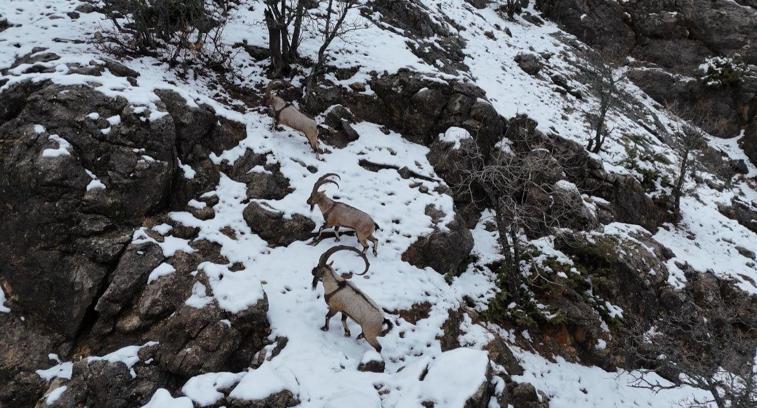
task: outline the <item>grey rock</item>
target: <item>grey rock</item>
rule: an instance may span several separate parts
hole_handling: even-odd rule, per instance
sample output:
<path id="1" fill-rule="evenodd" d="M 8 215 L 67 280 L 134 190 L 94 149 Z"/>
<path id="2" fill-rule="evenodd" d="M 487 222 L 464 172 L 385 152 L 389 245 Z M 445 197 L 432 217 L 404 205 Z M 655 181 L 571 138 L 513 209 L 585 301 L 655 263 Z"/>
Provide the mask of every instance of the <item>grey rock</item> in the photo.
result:
<path id="1" fill-rule="evenodd" d="M 515 60 L 523 71 L 529 74 L 529 75 L 536 76 L 542 68 L 542 64 L 539 57 L 535 54 L 529 53 L 519 53 L 515 58 Z"/>
<path id="2" fill-rule="evenodd" d="M 441 274 L 456 276 L 463 272 L 469 261 L 470 253 L 473 247 L 473 237 L 461 216 L 455 214 L 453 221 L 446 225 L 447 230 L 443 230 L 435 225 L 434 231 L 427 235 L 421 237 L 402 254 L 401 259 L 419 268 L 430 267 Z M 429 216 L 434 209 L 427 208 L 426 212 Z"/>
<path id="3" fill-rule="evenodd" d="M 290 218 L 286 218 L 283 213 L 277 212 L 271 209 L 267 209 L 262 205 L 252 201 L 243 212 L 243 217 L 252 230 L 272 246 L 286 246 L 297 240 L 304 240 L 310 237 L 316 225 L 311 219 L 303 215 L 295 214 Z"/>
<path id="4" fill-rule="evenodd" d="M 120 258 L 116 267 L 112 273 L 109 284 L 95 305 L 95 309 L 100 315 L 100 321 L 107 321 L 121 311 L 125 305 L 139 293 L 147 281 L 148 276 L 164 259 L 162 249 L 157 244 L 149 242 L 144 244 L 130 244 Z"/>
<path id="5" fill-rule="evenodd" d="M 243 400 L 231 398 L 227 398 L 227 401 L 230 407 L 235 408 L 284 408 L 293 407 L 301 404 L 289 390 L 284 390 L 271 395 L 261 400 Z"/>

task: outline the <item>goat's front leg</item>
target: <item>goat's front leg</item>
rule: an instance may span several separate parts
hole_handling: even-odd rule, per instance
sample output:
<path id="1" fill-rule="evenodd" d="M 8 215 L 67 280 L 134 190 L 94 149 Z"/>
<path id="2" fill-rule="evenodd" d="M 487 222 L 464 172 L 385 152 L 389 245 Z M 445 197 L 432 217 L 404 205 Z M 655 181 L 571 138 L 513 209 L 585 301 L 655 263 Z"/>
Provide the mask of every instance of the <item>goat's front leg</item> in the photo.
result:
<path id="1" fill-rule="evenodd" d="M 310 245 L 316 245 L 322 239 L 322 235 L 326 226 L 325 222 L 319 229 L 318 231 L 318 235 L 315 237 L 313 239 L 309 244 Z"/>
<path id="2" fill-rule="evenodd" d="M 321 330 L 324 331 L 328 331 L 329 329 L 329 324 L 330 320 L 336 313 L 337 312 L 330 309 L 329 309 L 325 317 L 325 322 L 323 327 L 321 327 Z"/>
<path id="3" fill-rule="evenodd" d="M 347 322 L 347 317 L 348 317 L 346 313 L 342 312 L 341 317 L 341 321 L 343 326 L 344 332 L 345 337 L 350 337 L 351 335 Z"/>
<path id="4" fill-rule="evenodd" d="M 335 238 L 336 241 L 340 241 L 339 230 L 340 226 L 339 225 L 335 225 L 337 226 L 334 226 L 334 230 Z"/>

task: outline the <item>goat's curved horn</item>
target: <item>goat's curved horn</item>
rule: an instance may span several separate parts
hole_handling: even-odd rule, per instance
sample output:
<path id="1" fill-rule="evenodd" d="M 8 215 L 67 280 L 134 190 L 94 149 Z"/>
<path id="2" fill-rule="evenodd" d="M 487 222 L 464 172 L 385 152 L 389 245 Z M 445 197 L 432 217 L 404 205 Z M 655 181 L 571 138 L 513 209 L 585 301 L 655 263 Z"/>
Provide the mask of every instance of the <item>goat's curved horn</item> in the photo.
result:
<path id="1" fill-rule="evenodd" d="M 342 250 L 347 250 L 355 252 L 361 256 L 365 263 L 365 268 L 363 272 L 356 275 L 364 275 L 368 270 L 370 265 L 368 260 L 365 254 L 361 251 L 354 247 L 345 245 L 339 245 L 328 249 L 320 256 L 319 260 L 318 267 L 323 267 L 331 256 L 335 253 Z"/>
<path id="2" fill-rule="evenodd" d="M 316 192 L 320 186 L 321 186 L 328 183 L 332 183 L 338 186 L 339 188 L 339 184 L 336 181 L 328 179 L 330 177 L 335 177 L 340 180 L 341 180 L 340 176 L 338 174 L 334 173 L 327 173 L 318 178 L 318 180 L 314 183 L 313 188 L 311 194 Z"/>

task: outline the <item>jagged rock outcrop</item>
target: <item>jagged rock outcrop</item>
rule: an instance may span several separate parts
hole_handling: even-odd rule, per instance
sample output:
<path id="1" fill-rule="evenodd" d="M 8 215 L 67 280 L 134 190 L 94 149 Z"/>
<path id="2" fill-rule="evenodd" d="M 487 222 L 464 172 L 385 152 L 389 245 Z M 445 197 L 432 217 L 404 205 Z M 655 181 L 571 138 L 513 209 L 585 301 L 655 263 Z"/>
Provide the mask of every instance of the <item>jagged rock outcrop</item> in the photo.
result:
<path id="1" fill-rule="evenodd" d="M 235 161 L 233 165 L 224 162 L 224 173 L 233 179 L 247 185 L 247 197 L 253 199 L 281 199 L 292 191 L 288 180 L 279 170 L 280 166 L 278 163 L 268 164 L 266 155 L 256 153 L 251 150 L 247 150 L 244 155 Z"/>
<path id="2" fill-rule="evenodd" d="M 247 400 L 232 398 L 227 398 L 226 400 L 231 408 L 285 408 L 297 406 L 300 402 L 295 397 L 290 390 L 284 390 L 268 396 L 265 398 L 258 400 Z"/>
<path id="3" fill-rule="evenodd" d="M 238 314 L 227 313 L 211 303 L 201 308 L 185 305 L 154 330 L 159 343 L 156 355 L 157 364 L 164 370 L 184 377 L 188 377 L 206 372 L 221 371 L 237 371 L 249 366 L 253 356 L 264 344 L 268 329 L 266 314 L 268 306 L 266 297 L 257 304 Z"/>
<path id="4" fill-rule="evenodd" d="M 294 214 L 291 218 L 287 217 L 282 213 L 266 207 L 262 204 L 251 202 L 245 209 L 243 213 L 244 219 L 253 231 L 273 246 L 286 246 L 297 240 L 304 240 L 310 237 L 316 225 L 310 218 L 300 214 Z"/>
<path id="5" fill-rule="evenodd" d="M 113 263 L 130 240 L 132 229 L 147 213 L 158 210 L 165 205 L 175 169 L 174 125 L 169 115 L 147 121 L 149 111 L 137 110 L 124 99 L 108 97 L 85 86 L 62 86 L 43 82 L 33 83 L 25 82 L 11 87 L 0 96 L 1 123 L 0 128 L 0 188 L 5 214 L 0 223 L 0 269 L 4 284 L 20 312 L 40 317 L 67 336 L 73 337 L 81 325 L 89 308 L 97 297 Z"/>
<path id="6" fill-rule="evenodd" d="M 648 232 L 637 228 L 628 234 L 567 233 L 557 235 L 555 242 L 555 247 L 569 255 L 578 263 L 583 266 L 591 277 L 593 292 L 616 303 L 625 309 L 632 310 L 634 315 L 649 319 L 657 313 L 660 305 L 660 297 L 658 291 L 667 283 L 668 271 L 664 262 L 672 256 L 671 251 L 655 241 Z"/>
<path id="7" fill-rule="evenodd" d="M 43 397 L 39 402 L 36 407 L 49 407 L 66 408 L 80 406 L 103 406 L 118 408 L 126 408 L 142 405 L 149 401 L 155 391 L 159 388 L 178 388 L 181 384 L 180 379 L 160 370 L 157 366 L 140 361 L 130 368 L 123 361 L 113 361 L 101 360 L 91 361 L 84 359 L 73 364 L 72 377 L 69 381 L 57 379 L 52 382 L 46 394 L 48 396 L 64 387 L 66 387 L 53 403 L 47 403 L 47 397 Z"/>
<path id="8" fill-rule="evenodd" d="M 431 216 L 435 226 L 433 232 L 420 238 L 407 249 L 402 255 L 402 260 L 420 268 L 429 267 L 440 273 L 455 276 L 463 272 L 469 261 L 469 256 L 473 246 L 473 237 L 461 216 L 455 214 L 454 219 L 444 226 L 438 225 L 446 217 L 442 212 L 429 206 L 426 210 L 427 215 Z"/>
<path id="9" fill-rule="evenodd" d="M 201 194 L 212 189 L 218 183 L 219 177 L 218 168 L 208 159 L 211 153 L 219 154 L 225 150 L 234 146 L 247 135 L 243 125 L 217 115 L 211 107 L 205 104 L 193 106 L 177 93 L 169 90 L 158 90 L 156 93 L 172 118 L 175 126 L 176 153 L 182 168 L 176 172 L 173 181 L 173 193 L 171 197 L 171 207 L 176 208 L 183 208 L 190 199 L 196 198 Z"/>
<path id="10" fill-rule="evenodd" d="M 109 284 L 95 305 L 95 311 L 99 313 L 99 320 L 107 321 L 120 312 L 141 290 L 144 286 L 150 273 L 161 264 L 164 258 L 162 250 L 157 244 L 150 242 L 138 244 L 130 244 L 120 258 L 115 269 L 111 274 Z"/>

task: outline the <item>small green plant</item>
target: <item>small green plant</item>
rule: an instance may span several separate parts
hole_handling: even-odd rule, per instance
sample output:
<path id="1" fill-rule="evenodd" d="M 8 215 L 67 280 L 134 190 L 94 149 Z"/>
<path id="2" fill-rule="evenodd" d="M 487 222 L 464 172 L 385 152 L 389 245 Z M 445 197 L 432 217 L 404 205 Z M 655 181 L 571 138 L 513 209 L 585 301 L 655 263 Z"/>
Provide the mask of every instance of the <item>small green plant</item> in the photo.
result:
<path id="1" fill-rule="evenodd" d="M 724 87 L 737 85 L 741 82 L 746 71 L 746 66 L 742 60 L 740 55 L 737 54 L 732 57 L 715 57 L 707 58 L 704 63 L 699 66 L 702 76 L 701 78 L 705 85 L 711 87 Z"/>

